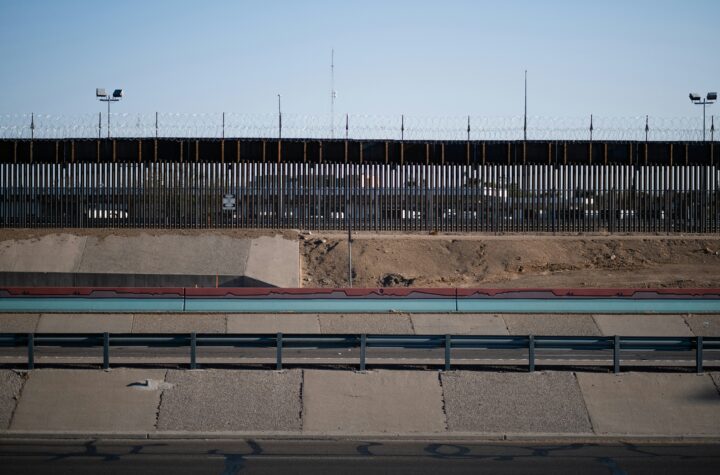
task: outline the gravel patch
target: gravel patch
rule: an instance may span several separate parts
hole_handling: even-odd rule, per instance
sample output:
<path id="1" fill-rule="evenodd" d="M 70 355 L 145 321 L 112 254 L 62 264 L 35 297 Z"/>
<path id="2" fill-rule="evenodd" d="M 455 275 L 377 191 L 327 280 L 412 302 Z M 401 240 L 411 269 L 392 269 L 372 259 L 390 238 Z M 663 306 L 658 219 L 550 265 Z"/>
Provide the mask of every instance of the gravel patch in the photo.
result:
<path id="1" fill-rule="evenodd" d="M 449 431 L 516 433 L 590 433 L 592 429 L 584 401 L 574 374 L 569 372 L 501 373 L 458 372 L 446 372 L 441 375 Z"/>
<path id="2" fill-rule="evenodd" d="M 615 335 L 628 336 L 669 336 L 673 337 L 682 336 L 693 336 L 691 331 L 682 316 L 678 315 L 640 315 L 621 314 L 617 315 L 594 315 L 595 322 L 600 330 L 602 335 L 611 336 Z"/>
<path id="3" fill-rule="evenodd" d="M 208 314 L 198 315 L 176 314 L 134 314 L 132 333 L 189 333 L 193 332 L 200 333 L 225 333 L 226 329 L 226 317 L 222 314 Z"/>
<path id="4" fill-rule="evenodd" d="M 5 430 L 9 428 L 10 422 L 17 403 L 18 398 L 24 382 L 23 376 L 11 370 L 0 370 L 0 430 Z"/>
<path id="5" fill-rule="evenodd" d="M 412 334 L 414 333 L 410 316 L 406 314 L 321 314 L 319 318 L 321 334 L 358 334 L 362 333 L 373 334 Z"/>
<path id="6" fill-rule="evenodd" d="M 35 332 L 40 318 L 40 314 L 0 314 L 0 333 L 28 333 Z"/>
<path id="7" fill-rule="evenodd" d="M 302 380 L 302 370 L 269 371 L 204 370 L 200 371 L 172 370 L 167 373 L 166 382 L 174 386 L 163 392 L 157 426 L 158 430 L 187 431 L 299 431 L 301 427 L 301 406 L 300 395 Z"/>
<path id="8" fill-rule="evenodd" d="M 683 317 L 695 336 L 716 336 L 720 335 L 720 315 L 687 315 Z"/>
<path id="9" fill-rule="evenodd" d="M 564 336 L 591 336 L 600 335 L 600 331 L 591 315 L 573 314 L 574 315 L 554 314 L 505 314 L 503 317 L 508 329 L 509 333 L 513 335 L 541 335 Z"/>

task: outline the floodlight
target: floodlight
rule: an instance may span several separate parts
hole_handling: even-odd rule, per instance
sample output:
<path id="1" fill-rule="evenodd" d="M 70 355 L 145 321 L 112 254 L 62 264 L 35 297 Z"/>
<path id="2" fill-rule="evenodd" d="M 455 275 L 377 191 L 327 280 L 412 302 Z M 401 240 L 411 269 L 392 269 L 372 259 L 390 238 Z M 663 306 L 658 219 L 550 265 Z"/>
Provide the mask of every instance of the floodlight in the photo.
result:
<path id="1" fill-rule="evenodd" d="M 706 97 L 708 101 L 716 101 L 717 99 L 717 92 L 709 92 L 708 94 L 707 92 L 707 97 Z"/>
<path id="2" fill-rule="evenodd" d="M 116 89 L 115 91 L 114 89 L 113 96 L 115 98 L 119 98 L 123 97 L 123 90 L 121 89 Z"/>
<path id="3" fill-rule="evenodd" d="M 690 93 L 689 96 L 690 100 L 693 101 L 698 101 L 701 99 L 699 94 L 695 93 Z"/>
<path id="4" fill-rule="evenodd" d="M 107 97 L 107 94 L 105 89 L 103 88 L 96 88 L 96 97 Z"/>

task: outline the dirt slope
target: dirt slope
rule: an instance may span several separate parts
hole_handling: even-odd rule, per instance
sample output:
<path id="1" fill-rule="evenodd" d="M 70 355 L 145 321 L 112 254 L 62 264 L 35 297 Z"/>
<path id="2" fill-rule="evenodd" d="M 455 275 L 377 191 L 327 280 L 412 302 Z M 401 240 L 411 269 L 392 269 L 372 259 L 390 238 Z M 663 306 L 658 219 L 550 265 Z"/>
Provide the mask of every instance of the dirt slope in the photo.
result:
<path id="1" fill-rule="evenodd" d="M 354 286 L 469 287 L 474 286 L 497 287 L 720 287 L 720 237 L 614 236 L 477 236 L 365 235 L 355 237 L 353 245 Z M 304 266 L 303 285 L 307 287 L 333 287 L 347 285 L 347 249 L 346 236 L 332 235 L 301 235 Z"/>

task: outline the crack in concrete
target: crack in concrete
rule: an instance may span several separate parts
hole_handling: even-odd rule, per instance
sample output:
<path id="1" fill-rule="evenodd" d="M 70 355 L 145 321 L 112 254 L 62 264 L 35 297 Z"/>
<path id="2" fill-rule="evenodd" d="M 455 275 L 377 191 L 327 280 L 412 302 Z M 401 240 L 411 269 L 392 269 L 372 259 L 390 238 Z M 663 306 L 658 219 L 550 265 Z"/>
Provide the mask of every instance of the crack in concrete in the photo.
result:
<path id="1" fill-rule="evenodd" d="M 153 427 L 154 431 L 158 430 L 159 419 L 163 398 L 165 391 L 170 388 L 164 383 L 167 383 L 167 376 L 169 371 L 167 369 L 163 376 L 163 385 L 161 385 L 161 390 L 158 398 L 158 402 L 155 417 L 155 421 Z"/>
<path id="2" fill-rule="evenodd" d="M 22 383 L 18 391 L 17 395 L 13 397 L 15 404 L 12 411 L 11 415 L 9 419 L 7 428 L 8 430 L 12 427 L 17 409 L 25 387 L 30 375 L 29 371 L 22 372 L 18 371 L 14 371 L 14 373 L 20 375 L 22 379 Z"/>
<path id="3" fill-rule="evenodd" d="M 304 430 L 304 406 L 303 399 L 304 393 L 303 395 L 304 387 L 304 376 L 305 370 L 301 370 L 301 377 L 299 391 L 299 407 L 300 407 L 299 411 L 300 431 L 303 432 Z"/>
<path id="4" fill-rule="evenodd" d="M 444 431 L 449 433 L 449 427 L 448 418 L 446 410 L 446 404 L 445 399 L 443 382 L 442 380 L 443 372 L 439 370 L 438 375 L 438 379 L 441 391 L 441 409 L 443 414 L 444 420 Z"/>
<path id="5" fill-rule="evenodd" d="M 592 433 L 597 435 L 598 434 L 595 428 L 595 425 L 593 421 L 590 413 L 587 406 L 587 402 L 582 387 L 579 382 L 576 372 L 572 372 L 573 379 L 577 387 L 582 399 L 584 411 Z"/>

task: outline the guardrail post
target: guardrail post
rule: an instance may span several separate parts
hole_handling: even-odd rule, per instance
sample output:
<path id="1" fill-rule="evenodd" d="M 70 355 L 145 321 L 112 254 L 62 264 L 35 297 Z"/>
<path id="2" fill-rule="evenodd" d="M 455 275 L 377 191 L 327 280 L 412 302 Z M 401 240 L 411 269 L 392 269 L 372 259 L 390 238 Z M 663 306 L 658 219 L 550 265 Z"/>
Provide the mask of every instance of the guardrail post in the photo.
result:
<path id="1" fill-rule="evenodd" d="M 529 352 L 528 357 L 529 360 L 528 367 L 529 372 L 535 372 L 535 341 L 533 335 L 528 335 L 528 348 Z"/>
<path id="2" fill-rule="evenodd" d="M 28 333 L 28 341 L 27 345 L 28 357 L 28 369 L 30 370 L 34 369 L 34 334 L 32 333 Z"/>
<path id="3" fill-rule="evenodd" d="M 614 373 L 617 374 L 620 372 L 620 338 L 618 335 L 614 335 L 613 358 L 613 363 Z"/>
<path id="4" fill-rule="evenodd" d="M 190 363 L 190 367 L 191 369 L 195 369 L 197 368 L 196 361 L 196 350 L 197 342 L 196 333 L 192 331 L 191 336 L 191 342 Z"/>
<path id="5" fill-rule="evenodd" d="M 451 368 L 451 336 L 449 335 L 445 335 L 445 365 L 444 367 L 445 371 L 449 371 Z"/>
<path id="6" fill-rule="evenodd" d="M 360 351 L 360 371 L 365 371 L 366 367 L 366 334 L 362 334 L 360 344 L 361 342 Z"/>
<path id="7" fill-rule="evenodd" d="M 103 336 L 103 369 L 107 370 L 108 368 L 109 370 L 109 333 L 104 331 Z"/>
<path id="8" fill-rule="evenodd" d="M 696 368 L 697 374 L 703 374 L 703 336 L 696 336 Z"/>
<path id="9" fill-rule="evenodd" d="M 277 340 L 276 362 L 276 369 L 278 370 L 282 370 L 282 333 L 278 331 L 276 342 Z"/>

